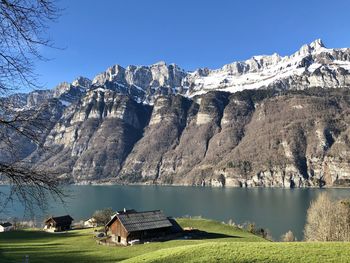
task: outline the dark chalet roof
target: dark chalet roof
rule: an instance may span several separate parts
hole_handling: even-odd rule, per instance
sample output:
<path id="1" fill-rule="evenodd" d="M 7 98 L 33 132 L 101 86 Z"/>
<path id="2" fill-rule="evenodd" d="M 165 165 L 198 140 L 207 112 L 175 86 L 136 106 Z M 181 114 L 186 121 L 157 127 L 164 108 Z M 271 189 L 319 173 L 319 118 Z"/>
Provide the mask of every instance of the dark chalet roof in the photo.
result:
<path id="1" fill-rule="evenodd" d="M 12 224 L 8 222 L 4 222 L 6 223 L 0 223 L 1 226 L 4 227 L 8 227 L 12 226 Z"/>
<path id="2" fill-rule="evenodd" d="M 130 213 L 134 213 L 138 212 L 134 209 L 125 209 L 123 210 L 117 211 L 117 214 Z"/>
<path id="3" fill-rule="evenodd" d="M 106 226 L 110 226 L 116 219 L 119 219 L 121 223 L 125 228 L 129 232 L 133 232 L 145 230 L 157 229 L 161 228 L 172 227 L 172 223 L 169 220 L 163 213 L 163 212 L 159 210 L 154 211 L 140 212 L 135 212 L 116 214 L 110 221 Z"/>
<path id="4" fill-rule="evenodd" d="M 52 217 L 51 217 L 44 222 L 47 223 L 52 220 L 53 221 L 57 224 L 55 225 L 67 225 L 71 224 L 71 223 L 74 219 L 70 216 L 68 215 L 64 215 L 66 216 Z"/>

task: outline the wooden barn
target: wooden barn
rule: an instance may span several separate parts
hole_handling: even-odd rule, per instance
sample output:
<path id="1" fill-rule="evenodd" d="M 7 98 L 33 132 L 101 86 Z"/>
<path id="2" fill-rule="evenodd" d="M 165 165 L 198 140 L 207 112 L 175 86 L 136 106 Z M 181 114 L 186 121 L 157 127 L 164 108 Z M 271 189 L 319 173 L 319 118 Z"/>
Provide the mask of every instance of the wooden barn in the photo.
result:
<path id="1" fill-rule="evenodd" d="M 71 229 L 71 227 L 73 219 L 71 216 L 67 215 L 63 216 L 55 217 L 51 217 L 49 218 L 44 222 L 45 224 L 44 230 L 50 232 L 56 232 L 65 231 Z"/>
<path id="2" fill-rule="evenodd" d="M 126 211 L 118 212 L 106 225 L 108 231 L 111 236 L 111 241 L 120 244 L 125 245 L 132 244 L 135 242 L 141 242 L 155 238 L 160 238 L 165 236 L 171 233 L 173 225 L 167 217 L 159 210 L 143 212 L 137 212 L 134 210 L 128 210 Z"/>

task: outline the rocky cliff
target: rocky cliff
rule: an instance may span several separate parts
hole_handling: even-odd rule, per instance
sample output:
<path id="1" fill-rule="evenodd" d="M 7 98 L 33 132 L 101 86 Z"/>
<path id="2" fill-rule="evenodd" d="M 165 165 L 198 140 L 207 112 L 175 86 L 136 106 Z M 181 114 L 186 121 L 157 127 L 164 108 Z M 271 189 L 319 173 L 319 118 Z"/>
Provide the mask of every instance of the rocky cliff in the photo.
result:
<path id="1" fill-rule="evenodd" d="M 327 49 L 319 39 L 289 56 L 282 57 L 276 54 L 269 56 L 255 56 L 248 60 L 229 64 L 217 70 L 199 69 L 193 72 L 186 72 L 175 64 L 167 65 L 163 61 L 150 66 L 129 66 L 125 68 L 117 65 L 96 76 L 92 81 L 81 77 L 71 83 L 62 83 L 52 90 L 38 91 L 27 94 L 16 94 L 1 100 L 15 112 L 28 112 L 40 106 L 51 117 L 49 130 L 41 138 L 44 148 L 38 148 L 22 138 L 17 138 L 22 158 L 36 166 L 54 169 L 62 179 L 72 183 L 110 182 L 119 183 L 183 184 L 188 185 L 223 186 L 315 187 L 324 186 L 350 186 L 350 114 L 350 49 Z M 0 158 L 5 158 L 6 154 L 2 150 Z"/>

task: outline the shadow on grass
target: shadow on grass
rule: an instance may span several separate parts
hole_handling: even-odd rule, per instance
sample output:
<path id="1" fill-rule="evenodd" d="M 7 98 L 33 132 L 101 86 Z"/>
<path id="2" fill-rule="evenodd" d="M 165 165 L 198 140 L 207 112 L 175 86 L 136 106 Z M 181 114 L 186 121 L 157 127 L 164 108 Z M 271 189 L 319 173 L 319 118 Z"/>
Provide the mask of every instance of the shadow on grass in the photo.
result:
<path id="1" fill-rule="evenodd" d="M 242 238 L 241 236 L 229 235 L 220 233 L 216 233 L 208 232 L 200 230 L 193 230 L 189 231 L 185 231 L 184 233 L 184 237 L 186 237 L 186 236 L 191 239 L 197 240 L 204 239 L 214 239 L 233 238 Z"/>
<path id="2" fill-rule="evenodd" d="M 150 241 L 150 242 L 166 242 L 176 240 L 204 240 L 217 239 L 221 239 L 230 238 L 230 239 L 235 238 L 239 239 L 244 237 L 240 237 L 242 236 L 229 235 L 221 233 L 208 232 L 196 229 L 194 230 L 186 230 L 177 234 L 173 236 L 168 236 L 164 238 L 150 240 Z M 149 240 L 143 240 L 146 242 L 149 241 Z"/>
<path id="3" fill-rule="evenodd" d="M 58 249 L 62 249 L 60 247 L 64 245 L 62 244 L 37 244 L 15 245 L 12 244 L 8 245 L 1 245 L 1 249 L 7 253 L 16 253 L 19 251 L 36 251 L 40 252 L 48 250 L 47 251 Z"/>
<path id="4" fill-rule="evenodd" d="M 117 256 L 112 258 L 105 258 L 90 254 L 92 253 L 87 254 L 88 251 L 77 250 L 65 251 L 48 251 L 45 253 L 38 253 L 38 251 L 33 249 L 33 251 L 26 250 L 22 252 L 17 250 L 16 253 L 7 252 L 0 249 L 0 263 L 19 262 L 24 262 L 27 255 L 30 262 L 45 263 L 49 262 L 52 263 L 59 262 L 57 263 L 70 262 L 113 262 L 117 262 L 127 259 L 124 257 L 118 258 Z"/>
<path id="5" fill-rule="evenodd" d="M 76 237 L 84 235 L 74 231 L 70 231 L 59 233 L 49 233 L 44 231 L 34 230 L 29 231 L 27 230 L 20 230 L 16 231 L 12 231 L 6 232 L 0 234 L 0 242 L 9 240 L 14 241 L 14 240 L 23 241 L 23 237 L 27 243 L 29 240 L 42 239 L 59 238 Z"/>

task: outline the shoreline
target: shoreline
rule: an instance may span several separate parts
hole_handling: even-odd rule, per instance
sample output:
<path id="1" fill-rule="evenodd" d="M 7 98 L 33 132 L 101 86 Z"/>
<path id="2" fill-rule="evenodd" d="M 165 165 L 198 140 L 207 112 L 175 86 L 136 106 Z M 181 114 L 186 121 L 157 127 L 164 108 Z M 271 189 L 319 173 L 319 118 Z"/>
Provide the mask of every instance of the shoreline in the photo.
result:
<path id="1" fill-rule="evenodd" d="M 67 185 L 84 186 L 89 186 L 87 185 L 94 186 L 163 186 L 184 187 L 188 187 L 209 188 L 232 188 L 253 189 L 260 189 L 258 188 L 264 189 L 262 188 L 269 189 L 302 189 L 350 189 L 350 186 L 330 186 L 318 187 L 314 186 L 306 187 L 293 187 L 295 188 L 276 186 L 250 186 L 246 187 L 240 186 L 217 186 L 213 185 L 203 186 L 199 185 L 179 184 L 163 184 L 141 183 L 124 183 L 102 182 L 90 182 L 86 183 L 82 182 L 84 183 L 77 183 L 69 184 Z"/>
<path id="2" fill-rule="evenodd" d="M 231 185 L 227 186 L 228 185 L 222 186 L 209 185 L 205 186 L 198 185 L 180 184 L 166 184 L 138 183 L 126 183 L 104 182 L 98 182 L 95 181 L 91 182 L 84 182 L 70 183 L 64 184 L 62 185 L 69 186 L 71 185 L 76 186 L 165 186 L 182 187 L 186 187 L 209 188 L 231 188 L 254 189 L 308 189 L 349 189 L 350 191 L 350 186 L 330 186 L 318 187 L 314 186 L 304 187 L 293 187 L 295 188 L 276 186 L 246 186 L 248 187 L 240 186 L 235 186 Z M 9 186 L 12 185 L 4 182 L 0 182 L 0 187 L 3 186 Z"/>

